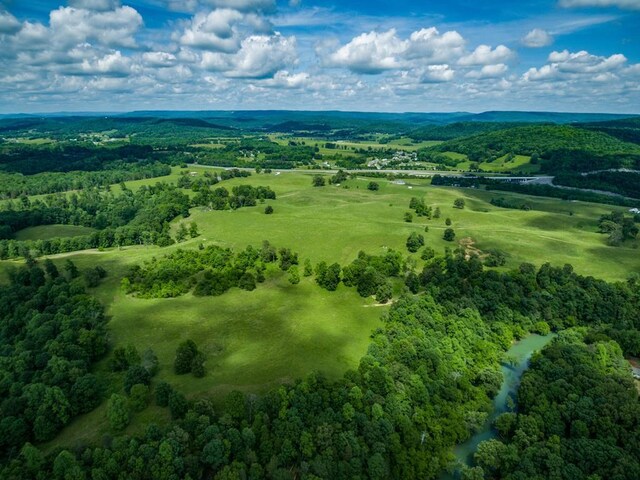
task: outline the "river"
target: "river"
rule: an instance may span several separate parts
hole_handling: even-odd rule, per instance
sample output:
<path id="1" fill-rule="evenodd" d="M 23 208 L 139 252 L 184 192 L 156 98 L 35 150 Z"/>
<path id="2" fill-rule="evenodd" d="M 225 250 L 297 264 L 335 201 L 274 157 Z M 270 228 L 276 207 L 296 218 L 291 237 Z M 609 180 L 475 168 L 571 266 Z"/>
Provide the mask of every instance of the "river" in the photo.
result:
<path id="1" fill-rule="evenodd" d="M 532 334 L 514 344 L 505 354 L 514 361 L 514 365 L 502 365 L 503 381 L 500 389 L 493 401 L 493 410 L 480 430 L 468 440 L 454 448 L 454 453 L 457 463 L 473 465 L 473 456 L 479 444 L 496 436 L 496 432 L 493 428 L 493 423 L 497 416 L 510 410 L 509 405 L 509 397 L 514 399 L 521 377 L 528 367 L 530 359 L 533 353 L 540 350 L 555 337 L 555 333 L 544 336 Z M 440 480 L 449 480 L 456 477 L 445 473 Z"/>

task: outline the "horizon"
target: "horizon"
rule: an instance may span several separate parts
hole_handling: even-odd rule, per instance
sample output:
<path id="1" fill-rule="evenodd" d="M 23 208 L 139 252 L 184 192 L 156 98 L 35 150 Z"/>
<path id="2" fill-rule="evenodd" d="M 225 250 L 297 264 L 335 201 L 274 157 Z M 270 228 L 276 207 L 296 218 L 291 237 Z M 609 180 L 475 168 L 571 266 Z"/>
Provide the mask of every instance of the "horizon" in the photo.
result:
<path id="1" fill-rule="evenodd" d="M 239 112 L 246 113 L 259 112 L 264 113 L 269 112 L 290 113 L 330 113 L 353 114 L 388 115 L 467 115 L 474 116 L 492 113 L 504 114 L 511 113 L 521 114 L 582 115 L 623 116 L 623 117 L 640 116 L 640 110 L 636 113 L 621 113 L 610 111 L 597 112 L 593 111 L 516 110 L 494 110 L 466 111 L 462 110 L 446 111 L 384 111 L 368 110 L 308 109 L 298 109 L 258 108 L 254 109 L 167 109 L 94 111 L 66 111 L 18 112 L 0 113 L 0 117 L 25 116 L 42 116 L 49 117 L 78 116 L 127 115 L 139 113 L 146 114 L 178 113 L 191 114 L 220 113 L 234 113 Z"/>

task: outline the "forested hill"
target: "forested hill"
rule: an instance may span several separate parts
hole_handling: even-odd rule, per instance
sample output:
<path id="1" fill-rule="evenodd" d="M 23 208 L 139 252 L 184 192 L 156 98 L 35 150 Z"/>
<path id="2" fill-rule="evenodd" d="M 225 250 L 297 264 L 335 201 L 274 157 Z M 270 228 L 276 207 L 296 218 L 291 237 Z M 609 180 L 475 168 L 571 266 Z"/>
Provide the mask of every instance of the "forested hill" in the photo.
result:
<path id="1" fill-rule="evenodd" d="M 640 144 L 640 118 L 636 117 L 604 122 L 585 123 L 578 125 L 582 128 L 606 133 L 621 140 Z"/>
<path id="2" fill-rule="evenodd" d="M 482 162 L 508 154 L 528 155 L 532 157 L 532 163 L 540 162 L 542 171 L 550 173 L 562 171 L 584 171 L 622 167 L 637 168 L 640 164 L 640 146 L 620 140 L 604 133 L 563 125 L 536 125 L 532 126 L 521 126 L 448 141 L 433 148 L 437 151 L 445 152 L 450 151 L 466 154 L 471 161 Z"/>
<path id="3" fill-rule="evenodd" d="M 504 122 L 476 122 L 469 121 L 465 122 L 458 122 L 446 125 L 431 125 L 419 128 L 409 133 L 410 137 L 417 141 L 430 140 L 449 140 L 476 135 L 484 133 L 502 130 L 520 126 L 524 126 L 524 123 Z"/>

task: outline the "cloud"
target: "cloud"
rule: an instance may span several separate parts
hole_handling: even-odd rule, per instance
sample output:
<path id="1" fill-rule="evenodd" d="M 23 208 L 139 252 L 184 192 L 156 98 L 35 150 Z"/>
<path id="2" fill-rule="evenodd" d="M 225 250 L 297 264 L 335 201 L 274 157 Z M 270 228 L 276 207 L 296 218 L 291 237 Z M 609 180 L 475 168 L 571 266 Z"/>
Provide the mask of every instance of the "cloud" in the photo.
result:
<path id="1" fill-rule="evenodd" d="M 538 68 L 531 68 L 523 75 L 523 79 L 527 81 L 539 81 L 559 79 L 562 80 L 574 79 L 578 77 L 587 77 L 587 80 L 595 78 L 595 74 L 611 73 L 621 69 L 625 65 L 627 61 L 626 57 L 621 54 L 615 54 L 608 57 L 592 55 L 586 51 L 580 51 L 573 54 L 567 50 L 561 51 L 553 51 L 548 58 L 548 64 Z"/>
<path id="2" fill-rule="evenodd" d="M 325 62 L 328 66 L 343 67 L 357 73 L 372 74 L 377 74 L 387 70 L 406 68 L 413 63 L 419 66 L 430 65 L 438 65 L 459 57 L 463 53 L 465 42 L 461 35 L 454 31 L 448 31 L 441 35 L 436 28 L 428 28 L 413 32 L 408 39 L 403 40 L 398 37 L 395 28 L 384 32 L 373 31 L 359 35 L 326 57 Z"/>
<path id="3" fill-rule="evenodd" d="M 120 6 L 120 2 L 117 0 L 69 0 L 69 6 L 74 8 L 90 10 L 97 11 L 104 11 L 113 10 Z"/>
<path id="4" fill-rule="evenodd" d="M 594 7 L 616 7 L 624 9 L 631 9 L 636 10 L 640 9 L 640 0 L 560 0 L 559 5 L 565 8 Z"/>
<path id="5" fill-rule="evenodd" d="M 111 11 L 97 12 L 69 7 L 62 7 L 50 13 L 50 29 L 53 40 L 64 45 L 72 45 L 91 40 L 95 40 L 102 44 L 110 46 L 135 47 L 136 43 L 134 36 L 143 23 L 142 17 L 136 10 L 128 6 L 124 6 Z"/>
<path id="6" fill-rule="evenodd" d="M 420 83 L 440 83 L 449 82 L 453 80 L 455 73 L 446 63 L 442 65 L 431 65 L 425 68 L 420 77 Z"/>
<path id="7" fill-rule="evenodd" d="M 301 72 L 293 74 L 285 70 L 276 73 L 273 78 L 265 80 L 262 85 L 270 87 L 290 89 L 300 89 L 308 86 L 311 80 L 311 76 L 305 72 Z"/>
<path id="8" fill-rule="evenodd" d="M 500 45 L 493 49 L 487 45 L 479 45 L 472 53 L 461 58 L 458 63 L 465 66 L 487 65 L 491 64 L 504 63 L 512 60 L 515 56 L 514 52 L 504 45 Z"/>
<path id="9" fill-rule="evenodd" d="M 386 70 L 399 68 L 402 64 L 400 57 L 407 49 L 407 42 L 400 40 L 396 35 L 395 28 L 385 32 L 379 33 L 373 31 L 359 35 L 330 55 L 328 61 L 330 65 L 344 67 L 358 73 L 373 74 Z"/>
<path id="10" fill-rule="evenodd" d="M 180 37 L 180 43 L 186 46 L 224 52 L 232 52 L 237 51 L 240 47 L 240 39 L 236 24 L 244 18 L 243 14 L 236 10 L 226 9 L 219 9 L 206 14 L 198 14 L 192 20 L 190 25 Z"/>
<path id="11" fill-rule="evenodd" d="M 176 64 L 178 58 L 173 54 L 168 52 L 157 51 L 153 52 L 145 52 L 142 57 L 144 62 L 146 66 L 154 68 L 163 68 L 170 67 Z"/>
<path id="12" fill-rule="evenodd" d="M 100 75 L 120 77 L 128 76 L 131 72 L 132 67 L 132 63 L 131 59 L 122 55 L 120 51 L 116 51 L 99 58 L 97 58 L 92 61 L 88 60 L 84 60 L 81 67 L 82 69 L 82 73 L 89 75 Z"/>
<path id="13" fill-rule="evenodd" d="M 463 54 L 465 41 L 461 35 L 455 31 L 448 31 L 441 35 L 435 27 L 423 29 L 412 33 L 409 39 L 409 45 L 405 56 L 410 59 L 418 59 L 425 62 L 443 62 L 458 57 Z"/>
<path id="14" fill-rule="evenodd" d="M 528 32 L 522 39 L 522 43 L 526 46 L 532 48 L 538 48 L 548 46 L 552 44 L 554 40 L 552 35 L 551 35 L 546 31 L 538 28 L 534 28 L 534 29 Z"/>
<path id="15" fill-rule="evenodd" d="M 508 66 L 502 63 L 491 65 L 485 65 L 479 70 L 474 70 L 467 73 L 465 77 L 469 78 L 483 79 L 490 78 L 494 78 L 502 76 L 508 71 Z"/>
<path id="16" fill-rule="evenodd" d="M 20 23 L 13 15 L 8 12 L 0 12 L 0 34 L 13 34 L 19 31 L 21 27 Z"/>
<path id="17" fill-rule="evenodd" d="M 240 50 L 234 54 L 227 54 L 211 52 L 205 52 L 202 57 L 201 65 L 205 70 L 222 72 L 225 76 L 235 78 L 252 78 L 259 79 L 272 77 L 279 71 L 297 64 L 296 42 L 295 37 L 285 37 L 277 33 L 271 36 L 263 35 L 252 35 L 242 40 Z"/>

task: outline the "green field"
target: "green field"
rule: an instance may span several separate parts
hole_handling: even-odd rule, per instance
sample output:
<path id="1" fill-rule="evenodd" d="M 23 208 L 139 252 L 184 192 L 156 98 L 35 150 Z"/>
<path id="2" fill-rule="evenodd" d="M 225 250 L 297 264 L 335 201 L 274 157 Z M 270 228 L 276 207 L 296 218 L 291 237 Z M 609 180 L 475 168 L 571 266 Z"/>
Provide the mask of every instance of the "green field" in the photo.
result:
<path id="1" fill-rule="evenodd" d="M 28 240 L 41 240 L 63 237 L 71 237 L 91 234 L 95 230 L 89 227 L 70 225 L 59 225 L 46 225 L 30 227 L 20 230 L 14 234 L 14 238 L 21 241 Z"/>
<path id="2" fill-rule="evenodd" d="M 507 154 L 491 162 L 483 162 L 478 164 L 480 171 L 500 173 L 510 172 L 528 174 L 537 174 L 540 170 L 540 165 L 535 165 L 530 163 L 530 156 L 516 155 L 511 161 L 507 160 Z M 473 162 L 466 160 L 455 167 L 464 170 L 469 170 Z"/>
<path id="3" fill-rule="evenodd" d="M 522 262 L 572 264 L 578 273 L 611 280 L 623 280 L 640 269 L 640 254 L 632 243 L 618 248 L 605 246 L 605 236 L 596 233 L 598 216 L 613 209 L 609 206 L 468 189 L 433 187 L 428 180 L 408 180 L 404 186 L 379 178 L 380 190 L 373 192 L 366 188 L 371 178 L 350 179 L 341 186 L 311 187 L 311 173 L 285 172 L 278 175 L 259 174 L 220 183 L 228 189 L 240 184 L 269 185 L 279 198 L 254 207 L 230 211 L 210 211 L 194 207 L 189 218 L 172 222 L 175 230 L 181 221 L 197 222 L 202 236 L 164 249 L 150 246 L 62 254 L 52 257 L 60 266 L 69 257 L 82 269 L 101 264 L 110 274 L 93 293 L 107 306 L 111 336 L 115 346 L 134 344 L 141 351 L 151 346 L 160 358 L 161 369 L 154 381 L 166 380 L 191 397 L 207 394 L 218 400 L 233 389 L 256 393 L 316 370 L 335 378 L 354 366 L 366 351 L 370 335 L 386 308 L 375 306 L 373 299 L 363 299 L 353 290 L 341 285 L 335 293 L 321 289 L 309 278 L 303 278 L 299 285 L 290 285 L 283 273 L 274 272 L 253 293 L 235 289 L 219 297 L 200 298 L 189 295 L 173 299 L 139 299 L 124 295 L 118 285 L 129 267 L 180 248 L 196 248 L 200 242 L 239 249 L 251 244 L 258 247 L 265 238 L 277 247 L 291 247 L 303 260 L 349 263 L 361 250 L 378 255 L 392 248 L 407 254 L 404 241 L 412 231 L 423 233 L 427 244 L 442 252 L 445 247 L 456 247 L 461 239 L 464 245 L 481 252 L 496 248 L 507 253 L 507 269 Z M 178 342 L 191 337 L 207 355 L 207 375 L 202 379 L 173 375 L 172 364 Z M 94 440 L 106 432 L 103 406 L 71 423 L 53 445 L 67 444 L 90 435 Z M 412 224 L 402 220 L 412 196 L 423 197 L 428 205 L 441 207 L 442 218 L 430 220 L 414 217 Z M 533 208 L 529 211 L 498 208 L 488 203 L 493 196 L 524 199 Z M 455 243 L 442 240 L 446 217 L 450 217 L 457 235 Z M 154 409 L 137 416 L 130 430 L 140 428 Z M 466 202 L 465 210 L 453 209 L 453 201 L 461 196 Z M 132 188 L 155 182 L 155 179 L 127 183 Z M 267 203 L 275 208 L 272 215 L 263 214 Z M 119 391 L 118 376 L 109 389 Z M 189 171 L 204 172 L 206 167 L 189 167 Z M 3 273 L 15 261 L 0 264 Z M 97 368 L 106 374 L 106 360 Z M 164 180 L 176 180 L 177 170 Z M 419 265 L 419 253 L 412 256 Z"/>

